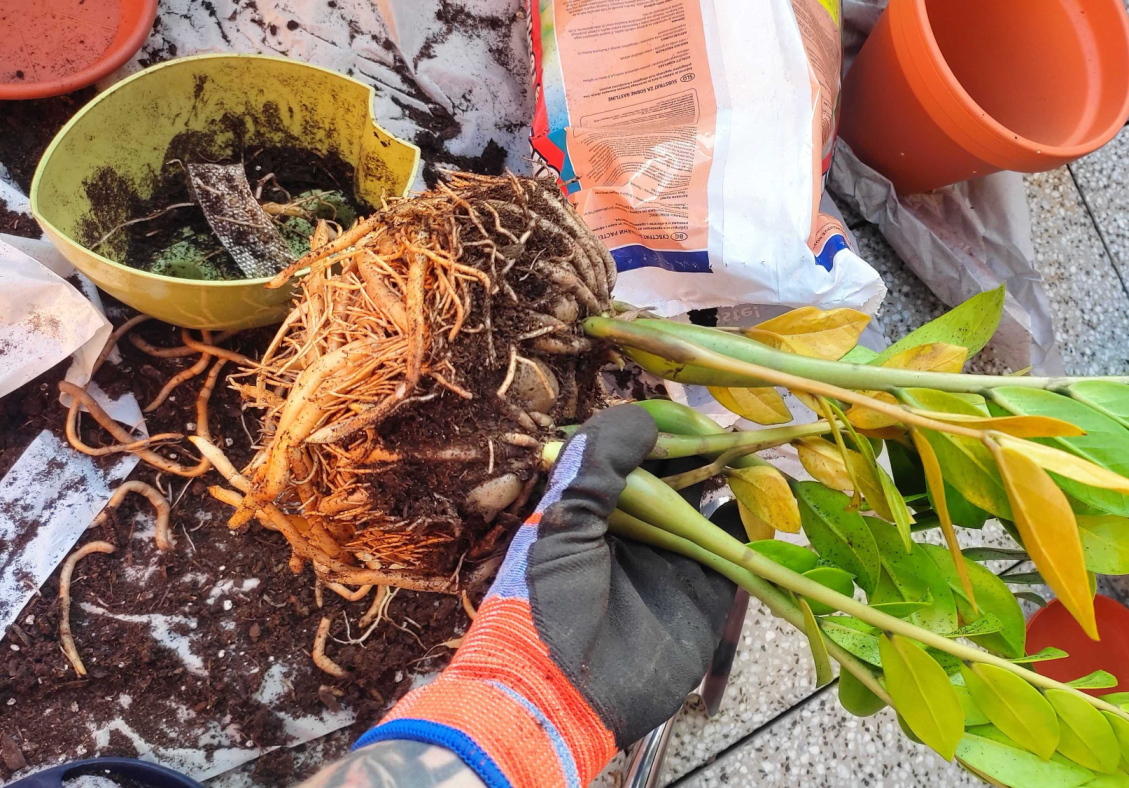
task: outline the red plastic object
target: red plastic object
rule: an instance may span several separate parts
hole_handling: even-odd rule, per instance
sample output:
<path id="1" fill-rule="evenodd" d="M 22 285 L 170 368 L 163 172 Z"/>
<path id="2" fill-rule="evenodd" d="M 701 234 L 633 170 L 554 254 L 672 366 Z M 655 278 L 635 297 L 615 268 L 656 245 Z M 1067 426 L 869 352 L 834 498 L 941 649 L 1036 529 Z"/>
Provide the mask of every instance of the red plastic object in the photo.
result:
<path id="1" fill-rule="evenodd" d="M 117 69 L 138 51 L 148 36 L 156 17 L 158 0 L 0 0 L 0 100 L 42 98 L 67 93 L 91 84 Z"/>
<path id="2" fill-rule="evenodd" d="M 1036 172 L 1055 168 L 1096 150 L 1115 136 L 1129 117 L 1129 22 L 1123 0 L 891 0 L 843 82 L 840 134 L 860 159 L 890 179 L 900 194 L 916 193 L 1001 170 Z"/>
<path id="3" fill-rule="evenodd" d="M 1115 688 L 1086 691 L 1093 696 L 1116 692 L 1129 691 L 1129 609 L 1112 598 L 1098 594 L 1095 599 L 1095 609 L 1100 640 L 1096 642 L 1090 639 L 1059 601 L 1055 600 L 1034 614 L 1027 624 L 1027 651 L 1032 653 L 1049 646 L 1057 647 L 1069 653 L 1068 658 L 1035 663 L 1031 666 L 1040 674 L 1064 682 L 1079 678 L 1097 670 L 1105 670 L 1118 678 L 1120 684 Z"/>

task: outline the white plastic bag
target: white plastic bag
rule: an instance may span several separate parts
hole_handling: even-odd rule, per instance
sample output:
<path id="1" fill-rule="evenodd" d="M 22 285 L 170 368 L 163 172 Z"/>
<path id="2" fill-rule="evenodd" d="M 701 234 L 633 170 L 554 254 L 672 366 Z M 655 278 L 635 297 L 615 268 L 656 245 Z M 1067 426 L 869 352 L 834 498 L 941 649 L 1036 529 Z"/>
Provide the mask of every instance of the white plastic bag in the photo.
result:
<path id="1" fill-rule="evenodd" d="M 541 162 L 557 173 L 583 218 L 611 250 L 620 271 L 618 298 L 671 315 L 697 308 L 755 304 L 846 306 L 873 312 L 886 291 L 877 273 L 850 250 L 838 221 L 819 212 L 823 173 L 834 138 L 840 59 L 839 0 L 786 0 L 541 0 L 530 8 L 536 103 L 532 145 Z"/>

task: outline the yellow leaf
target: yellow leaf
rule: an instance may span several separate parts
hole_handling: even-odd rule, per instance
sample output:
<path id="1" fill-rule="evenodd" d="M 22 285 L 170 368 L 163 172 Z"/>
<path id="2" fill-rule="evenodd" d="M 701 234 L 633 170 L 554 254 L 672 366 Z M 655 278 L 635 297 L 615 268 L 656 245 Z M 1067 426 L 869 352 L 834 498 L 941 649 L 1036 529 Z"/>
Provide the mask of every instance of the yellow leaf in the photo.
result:
<path id="1" fill-rule="evenodd" d="M 742 503 L 738 501 L 738 511 L 747 536 L 750 542 L 769 540 L 774 539 L 775 535 L 775 529 L 768 523 L 758 517 Z"/>
<path id="2" fill-rule="evenodd" d="M 1012 508 L 1016 526 L 1029 555 L 1048 584 L 1092 640 L 1098 640 L 1093 600 L 1080 537 L 1074 514 L 1066 497 L 1043 468 L 1023 450 L 1000 444 L 992 448 Z"/>
<path id="3" fill-rule="evenodd" d="M 913 412 L 939 421 L 988 430 L 996 430 L 1015 437 L 1024 438 L 1049 437 L 1075 437 L 1085 435 L 1086 431 L 1069 422 L 1051 417 L 1034 415 L 991 417 L 984 417 L 967 414 L 944 413 L 918 409 L 914 408 Z"/>
<path id="4" fill-rule="evenodd" d="M 943 343 L 930 343 L 906 349 L 883 362 L 881 366 L 911 370 L 956 373 L 961 371 L 968 355 L 968 349 L 962 346 Z"/>
<path id="5" fill-rule="evenodd" d="M 871 431 L 887 429 L 901 423 L 898 418 L 858 405 L 854 405 L 846 411 L 845 416 L 856 428 Z M 875 391 L 862 392 L 873 399 L 893 405 L 898 405 L 897 400 L 890 393 Z"/>
<path id="6" fill-rule="evenodd" d="M 732 412 L 755 423 L 766 425 L 787 423 L 792 420 L 792 416 L 781 396 L 774 388 L 731 388 L 710 386 L 709 391 L 719 403 Z"/>
<path id="7" fill-rule="evenodd" d="M 968 354 L 968 349 L 962 346 L 943 343 L 931 343 L 906 349 L 883 362 L 881 366 L 886 367 L 922 371 L 929 371 L 953 373 L 961 371 Z M 892 427 L 900 422 L 897 418 L 856 405 L 846 411 L 846 416 L 857 429 L 878 430 Z M 893 395 L 884 392 L 866 391 L 864 395 L 891 404 L 898 404 Z"/>
<path id="8" fill-rule="evenodd" d="M 824 439 L 812 437 L 799 440 L 792 443 L 797 449 L 801 463 L 807 472 L 818 482 L 838 491 L 854 491 L 860 494 L 875 513 L 889 521 L 893 521 L 893 513 L 883 492 L 881 484 L 863 455 L 851 449 L 846 449 L 846 461 L 838 446 Z"/>
<path id="9" fill-rule="evenodd" d="M 947 504 L 942 471 L 935 452 L 925 435 L 918 430 L 911 430 L 911 435 L 923 466 L 925 479 L 940 522 L 942 531 L 963 588 L 974 612 L 979 613 L 971 580 L 951 518 Z"/>
<path id="10" fill-rule="evenodd" d="M 802 466 L 815 480 L 826 486 L 839 491 L 853 490 L 854 485 L 838 447 L 824 438 L 811 437 L 794 441 L 793 445 L 797 450 Z"/>
<path id="11" fill-rule="evenodd" d="M 790 533 L 799 533 L 801 524 L 799 506 L 786 479 L 778 470 L 769 465 L 756 465 L 744 468 L 729 469 L 727 473 L 729 485 L 735 496 L 751 515 L 779 530 Z"/>
<path id="12" fill-rule="evenodd" d="M 1084 484 L 1129 494 L 1129 479 L 1082 458 L 1061 450 L 1035 442 L 1012 438 L 1006 435 L 995 434 L 991 436 L 1001 445 L 1012 449 L 1025 455 L 1042 468 Z"/>
<path id="13" fill-rule="evenodd" d="M 762 323 L 747 331 L 747 335 L 752 338 L 799 355 L 838 360 L 856 345 L 861 334 L 870 320 L 869 316 L 855 310 L 845 308 L 825 310 L 809 306 L 799 308 Z M 785 343 L 775 344 L 774 338 L 784 338 Z"/>

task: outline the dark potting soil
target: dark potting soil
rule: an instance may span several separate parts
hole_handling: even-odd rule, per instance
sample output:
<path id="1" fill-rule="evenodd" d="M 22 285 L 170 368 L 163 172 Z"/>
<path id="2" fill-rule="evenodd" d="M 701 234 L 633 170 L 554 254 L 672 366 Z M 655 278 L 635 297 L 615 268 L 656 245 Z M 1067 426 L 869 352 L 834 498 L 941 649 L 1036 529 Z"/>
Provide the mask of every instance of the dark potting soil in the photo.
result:
<path id="1" fill-rule="evenodd" d="M 41 233 L 37 222 L 28 214 L 11 210 L 6 201 L 0 198 L 0 233 L 4 233 L 23 237 L 34 238 L 40 237 Z"/>
<path id="2" fill-rule="evenodd" d="M 182 162 L 201 160 L 195 152 L 200 143 L 195 134 L 181 134 L 171 142 L 164 168 L 150 197 L 144 199 L 111 170 L 103 168 L 85 188 L 101 215 L 125 216 L 129 220 L 153 216 L 118 230 L 125 242 L 111 235 L 99 251 L 135 268 L 149 270 L 157 258 L 167 256 L 171 247 L 189 239 L 194 249 L 185 259 L 204 259 L 208 268 L 218 269 L 220 279 L 241 279 L 243 275 L 210 228 L 204 215 L 189 193 L 187 174 Z M 350 214 L 345 224 L 352 224 L 352 217 L 370 214 L 374 209 L 353 196 L 354 168 L 335 154 L 323 154 L 297 147 L 246 148 L 243 152 L 242 163 L 253 193 L 261 186 L 261 200 L 286 204 L 302 193 L 313 190 L 332 192 L 340 195 Z M 88 220 L 78 239 L 86 246 L 94 248 L 107 235 L 103 221 Z M 226 159 L 220 163 L 231 163 L 239 159 Z M 169 206 L 188 204 L 177 209 Z"/>
<path id="3" fill-rule="evenodd" d="M 66 95 L 44 99 L 16 101 L 0 101 L 0 161 L 24 193 L 29 194 L 33 175 L 42 154 L 58 132 L 82 106 L 95 96 L 95 89 L 91 87 Z"/>
<path id="4" fill-rule="evenodd" d="M 168 477 L 141 463 L 130 478 L 159 483 L 175 503 L 170 517 L 175 547 L 163 555 L 153 545 L 150 505 L 141 496 L 128 496 L 106 524 L 80 540 L 106 539 L 119 547 L 115 554 L 84 557 L 75 572 L 71 612 L 75 641 L 90 674 L 80 680 L 58 647 L 57 571 L 0 642 L 0 778 L 10 778 L 23 761 L 32 768 L 93 755 L 138 756 L 137 738 L 155 746 L 159 760 L 175 748 L 230 746 L 222 734 L 236 734 L 241 746 L 266 748 L 287 743 L 286 720 L 348 708 L 358 716 L 352 733 L 332 739 L 339 746 L 357 736 L 413 684 L 412 673 L 440 669 L 452 652 L 441 644 L 464 630 L 468 622 L 456 597 L 400 591 L 392 600 L 388 617 L 363 643 L 338 642 L 358 638 L 357 623 L 374 596 L 350 604 L 327 589 L 319 610 L 309 569 L 297 577 L 286 566 L 291 552 L 284 538 L 255 524 L 247 531 L 232 531 L 225 525 L 232 509 L 209 496 L 207 486 L 223 482 L 215 471 L 195 480 Z M 66 371 L 64 363 L 0 400 L 0 471 L 6 471 L 42 428 L 62 436 L 65 414 L 57 399 L 57 382 Z M 105 364 L 95 381 L 111 395 L 130 389 L 145 406 L 170 377 L 196 359 L 154 359 L 122 341 L 122 364 Z M 242 412 L 238 393 L 222 384 L 215 389 L 209 410 L 212 435 L 238 466 L 250 459 L 257 428 L 253 412 Z M 189 431 L 202 375 L 184 384 L 146 418 L 150 432 Z M 287 747 L 261 759 L 253 769 L 256 782 L 288 785 L 318 767 L 316 763 L 300 764 Z M 323 615 L 334 619 L 327 654 L 350 673 L 339 680 L 316 669 L 309 656 L 314 633 Z M 252 357 L 266 346 L 273 328 L 243 333 L 225 344 Z M 180 345 L 178 331 L 154 320 L 135 329 L 154 345 Z M 87 417 L 81 431 L 89 445 L 104 445 L 110 438 Z"/>

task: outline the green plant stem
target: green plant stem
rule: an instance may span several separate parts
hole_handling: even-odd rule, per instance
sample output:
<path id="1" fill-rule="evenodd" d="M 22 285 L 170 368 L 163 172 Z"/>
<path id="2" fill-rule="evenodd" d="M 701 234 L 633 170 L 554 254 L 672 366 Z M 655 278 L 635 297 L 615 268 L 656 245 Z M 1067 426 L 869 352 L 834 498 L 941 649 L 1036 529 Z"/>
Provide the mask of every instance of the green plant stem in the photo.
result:
<path id="1" fill-rule="evenodd" d="M 791 570 L 754 551 L 710 522 L 676 492 L 652 474 L 638 469 L 629 474 L 617 506 L 626 513 L 698 545 L 705 550 L 787 590 L 853 616 L 883 631 L 897 633 L 965 660 L 991 664 L 1018 675 L 1035 686 L 1077 693 L 1093 706 L 1129 720 L 1129 714 L 1116 706 L 1084 694 L 1064 684 L 1024 668 L 987 652 L 967 646 L 870 607 Z M 558 443 L 555 450 L 545 446 L 543 457 L 551 463 L 559 450 Z"/>
<path id="2" fill-rule="evenodd" d="M 826 434 L 831 428 L 825 421 L 775 428 L 731 432 L 723 432 L 711 435 L 693 436 L 662 433 L 648 459 L 670 459 L 687 457 L 716 455 L 739 448 L 747 448 L 751 452 L 777 447 L 801 438 Z"/>
<path id="3" fill-rule="evenodd" d="M 1038 687 L 1074 692 L 1082 696 L 1095 707 L 1129 720 L 1129 714 L 1116 706 L 1076 691 L 1071 687 L 984 651 L 967 646 L 870 607 L 786 568 L 751 550 L 687 506 L 677 517 L 671 516 L 659 525 L 665 528 L 671 524 L 678 529 L 675 533 L 696 543 L 705 549 L 767 580 L 806 598 L 821 602 L 867 623 L 883 631 L 899 634 L 952 655 L 963 660 L 991 664 L 1009 671 Z"/>
<path id="4" fill-rule="evenodd" d="M 728 578 L 763 603 L 773 615 L 788 622 L 802 632 L 806 632 L 803 614 L 798 604 L 774 586 L 751 572 L 723 559 L 692 542 L 660 528 L 648 524 L 617 509 L 609 519 L 609 531 L 615 534 L 686 556 L 710 568 Z M 870 669 L 858 658 L 829 639 L 825 638 L 829 654 L 887 705 L 892 705 L 888 693 Z"/>
<path id="5" fill-rule="evenodd" d="M 745 468 L 757 465 L 765 465 L 773 467 L 770 463 L 751 454 L 759 449 L 747 446 L 735 448 L 723 453 L 711 463 L 696 469 L 662 478 L 662 481 L 675 490 L 680 490 L 708 480 L 713 477 L 725 471 L 726 467 Z"/>
<path id="6" fill-rule="evenodd" d="M 1098 380 L 1129 384 L 1129 376 L 1105 376 L 1085 378 L 1053 377 L 1023 377 L 938 373 L 866 365 L 806 357 L 784 352 L 739 335 L 707 328 L 653 319 L 627 321 L 593 316 L 581 324 L 588 335 L 649 353 L 669 363 L 672 379 L 709 385 L 741 385 L 754 386 L 777 385 L 770 379 L 761 378 L 747 368 L 719 362 L 717 355 L 731 361 L 744 362 L 847 389 L 893 391 L 898 388 L 927 388 L 951 392 L 983 394 L 994 387 L 1011 386 L 1056 390 L 1084 380 Z M 729 376 L 718 380 L 735 380 L 742 377 L 743 382 L 711 382 L 694 379 L 694 369 L 686 369 L 687 365 Z"/>

